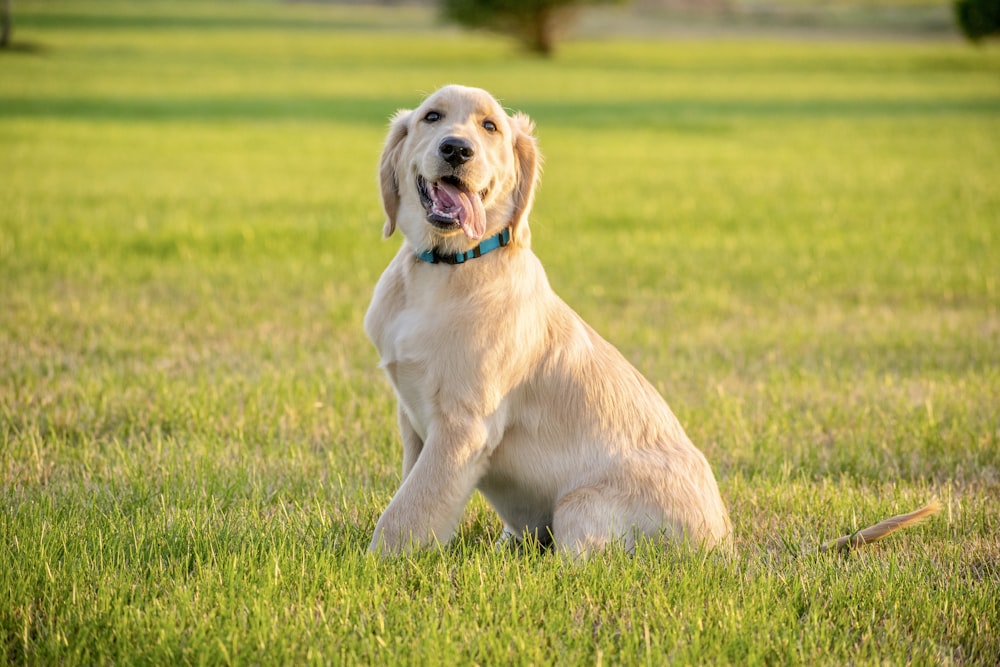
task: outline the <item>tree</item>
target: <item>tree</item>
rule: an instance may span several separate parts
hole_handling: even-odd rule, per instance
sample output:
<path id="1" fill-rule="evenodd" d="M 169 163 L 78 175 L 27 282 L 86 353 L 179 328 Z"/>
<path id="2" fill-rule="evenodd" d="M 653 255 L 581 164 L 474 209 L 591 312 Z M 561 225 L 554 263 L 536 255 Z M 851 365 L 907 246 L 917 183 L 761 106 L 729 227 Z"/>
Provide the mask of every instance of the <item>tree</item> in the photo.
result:
<path id="1" fill-rule="evenodd" d="M 9 46 L 12 27 L 11 0 L 0 0 L 0 48 L 5 48 Z"/>
<path id="2" fill-rule="evenodd" d="M 579 6 L 586 4 L 608 4 L 625 0 L 442 0 L 442 6 L 445 17 L 467 27 L 482 28 L 511 35 L 517 39 L 529 50 L 542 55 L 552 55 L 557 37 L 572 23 Z"/>
<path id="3" fill-rule="evenodd" d="M 977 41 L 986 37 L 1000 34 L 1000 0 L 955 0 L 954 5 L 955 15 L 960 28 L 970 40 Z"/>

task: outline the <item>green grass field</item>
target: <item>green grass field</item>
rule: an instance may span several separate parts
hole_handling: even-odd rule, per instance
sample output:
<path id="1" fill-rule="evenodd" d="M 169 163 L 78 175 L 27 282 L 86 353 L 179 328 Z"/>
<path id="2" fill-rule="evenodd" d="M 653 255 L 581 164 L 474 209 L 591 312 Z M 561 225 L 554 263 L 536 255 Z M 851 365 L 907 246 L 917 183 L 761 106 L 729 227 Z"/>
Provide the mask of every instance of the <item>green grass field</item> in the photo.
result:
<path id="1" fill-rule="evenodd" d="M 298 4 L 22 0 L 15 3 L 17 50 L 0 54 L 0 657 L 5 664 L 997 664 L 1000 647 L 1000 50 L 954 42 L 591 39 L 567 43 L 552 62 L 523 57 L 502 39 L 441 28 L 422 10 Z M 441 550 L 380 562 L 364 553 L 375 521 L 397 487 L 400 464 L 392 394 L 360 325 L 373 286 L 399 241 L 382 241 L 375 170 L 388 115 L 448 81 L 482 86 L 536 119 L 546 167 L 533 218 L 534 244 L 557 291 L 659 387 L 716 470 L 734 521 L 738 553 L 732 558 L 646 548 L 571 564 L 552 554 L 494 552 L 501 525 L 481 498 L 475 496 L 455 542 Z M 848 556 L 809 553 L 820 542 L 936 497 L 947 509 L 925 525 Z"/>

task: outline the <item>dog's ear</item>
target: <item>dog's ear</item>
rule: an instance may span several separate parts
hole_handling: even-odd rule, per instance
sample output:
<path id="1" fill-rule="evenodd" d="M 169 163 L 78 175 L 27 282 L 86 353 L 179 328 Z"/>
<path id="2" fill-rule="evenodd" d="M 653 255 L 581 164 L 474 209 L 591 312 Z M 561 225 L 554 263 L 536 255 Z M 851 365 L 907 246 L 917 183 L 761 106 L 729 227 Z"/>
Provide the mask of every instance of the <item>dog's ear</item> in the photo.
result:
<path id="1" fill-rule="evenodd" d="M 514 135 L 513 147 L 517 171 L 517 184 L 513 193 L 514 207 L 511 221 L 512 235 L 516 241 L 520 230 L 522 240 L 527 238 L 528 231 L 525 223 L 533 202 L 534 194 L 541 167 L 541 158 L 534 133 L 534 123 L 525 113 L 517 112 L 510 119 Z"/>
<path id="2" fill-rule="evenodd" d="M 398 161 L 404 141 L 408 133 L 408 122 L 411 110 L 398 110 L 391 120 L 388 133 L 380 160 L 379 167 L 379 178 L 382 201 L 386 217 L 383 229 L 383 235 L 386 239 L 394 232 L 396 225 L 396 218 L 400 203 L 400 196 L 396 171 Z"/>

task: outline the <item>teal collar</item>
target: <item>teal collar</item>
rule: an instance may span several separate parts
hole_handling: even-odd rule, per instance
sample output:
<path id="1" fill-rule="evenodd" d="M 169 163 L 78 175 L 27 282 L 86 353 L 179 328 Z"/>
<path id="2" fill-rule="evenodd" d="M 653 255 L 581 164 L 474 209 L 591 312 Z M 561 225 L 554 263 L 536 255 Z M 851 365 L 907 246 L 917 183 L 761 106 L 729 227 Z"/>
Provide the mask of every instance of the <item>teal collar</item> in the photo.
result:
<path id="1" fill-rule="evenodd" d="M 475 247 L 468 251 L 455 254 L 441 254 L 436 250 L 427 250 L 416 254 L 419 259 L 432 264 L 440 263 L 453 264 L 461 264 L 469 260 L 477 258 L 491 251 L 509 244 L 511 236 L 510 228 L 506 228 L 499 233 L 486 239 Z"/>

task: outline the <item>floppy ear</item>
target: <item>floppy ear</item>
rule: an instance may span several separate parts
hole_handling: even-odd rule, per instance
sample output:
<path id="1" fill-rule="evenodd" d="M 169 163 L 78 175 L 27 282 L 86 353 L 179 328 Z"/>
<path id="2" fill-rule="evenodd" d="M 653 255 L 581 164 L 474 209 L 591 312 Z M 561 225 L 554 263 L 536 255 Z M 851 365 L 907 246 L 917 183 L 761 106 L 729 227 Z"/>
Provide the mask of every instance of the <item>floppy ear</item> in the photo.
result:
<path id="1" fill-rule="evenodd" d="M 518 240 L 519 230 L 523 240 L 527 239 L 528 231 L 526 221 L 533 202 L 534 193 L 540 171 L 541 158 L 534 135 L 534 123 L 525 113 L 517 112 L 510 118 L 514 134 L 514 154 L 517 171 L 517 184 L 513 193 L 514 207 L 511 222 L 513 239 Z"/>
<path id="2" fill-rule="evenodd" d="M 390 126 L 379 164 L 379 178 L 383 207 L 387 217 L 383 229 L 384 238 L 391 236 L 395 229 L 397 215 L 400 203 L 400 195 L 396 173 L 397 163 L 402 149 L 402 145 L 408 133 L 408 121 L 411 110 L 398 110 L 391 120 Z"/>

